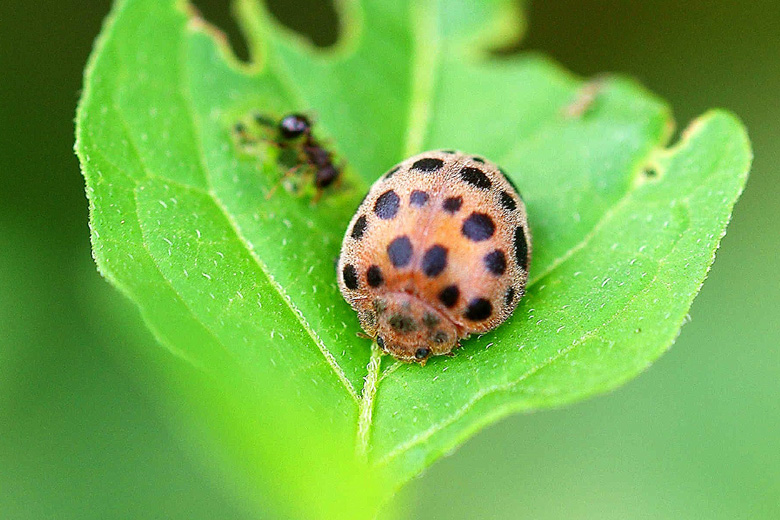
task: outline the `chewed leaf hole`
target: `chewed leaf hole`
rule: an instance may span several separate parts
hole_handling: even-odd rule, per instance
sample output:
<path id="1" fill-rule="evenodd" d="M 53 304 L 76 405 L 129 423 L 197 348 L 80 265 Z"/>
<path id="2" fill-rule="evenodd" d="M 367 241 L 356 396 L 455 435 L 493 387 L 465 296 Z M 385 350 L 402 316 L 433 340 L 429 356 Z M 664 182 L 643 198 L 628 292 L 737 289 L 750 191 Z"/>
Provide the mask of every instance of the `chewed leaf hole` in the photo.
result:
<path id="1" fill-rule="evenodd" d="M 198 15 L 222 33 L 234 55 L 238 60 L 244 63 L 248 63 L 250 59 L 248 45 L 246 39 L 234 17 L 230 11 L 230 2 L 214 0 L 192 0 L 191 4 L 193 4 Z"/>
<path id="2" fill-rule="evenodd" d="M 339 34 L 339 19 L 332 0 L 269 0 L 264 4 L 272 16 L 282 25 L 308 39 L 314 46 L 324 48 L 332 46 L 337 42 Z M 192 0 L 193 9 L 199 16 L 221 32 L 236 59 L 244 63 L 249 63 L 251 59 L 247 40 L 231 9 L 231 2 L 223 0 Z"/>
<path id="3" fill-rule="evenodd" d="M 288 28 L 302 35 L 311 41 L 314 46 L 326 48 L 335 45 L 339 36 L 339 18 L 332 0 L 267 0 L 266 5 L 270 12 L 277 20 Z"/>

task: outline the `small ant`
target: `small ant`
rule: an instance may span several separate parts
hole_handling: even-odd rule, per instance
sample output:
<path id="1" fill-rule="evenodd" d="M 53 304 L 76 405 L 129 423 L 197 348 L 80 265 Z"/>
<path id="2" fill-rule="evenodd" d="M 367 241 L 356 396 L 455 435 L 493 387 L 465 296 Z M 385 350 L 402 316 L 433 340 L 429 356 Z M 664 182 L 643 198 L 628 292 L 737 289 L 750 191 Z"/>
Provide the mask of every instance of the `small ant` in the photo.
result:
<path id="1" fill-rule="evenodd" d="M 317 189 L 314 201 L 320 198 L 323 189 L 331 185 L 340 177 L 341 169 L 333 163 L 333 154 L 324 148 L 312 134 L 312 122 L 303 114 L 293 113 L 285 116 L 277 123 L 261 115 L 255 115 L 255 121 L 260 125 L 271 128 L 275 128 L 278 132 L 278 137 L 272 141 L 275 146 L 285 149 L 297 146 L 299 164 L 290 169 L 283 178 L 291 175 L 301 168 L 308 166 L 314 170 L 314 184 Z M 269 199 L 276 187 L 268 195 Z"/>

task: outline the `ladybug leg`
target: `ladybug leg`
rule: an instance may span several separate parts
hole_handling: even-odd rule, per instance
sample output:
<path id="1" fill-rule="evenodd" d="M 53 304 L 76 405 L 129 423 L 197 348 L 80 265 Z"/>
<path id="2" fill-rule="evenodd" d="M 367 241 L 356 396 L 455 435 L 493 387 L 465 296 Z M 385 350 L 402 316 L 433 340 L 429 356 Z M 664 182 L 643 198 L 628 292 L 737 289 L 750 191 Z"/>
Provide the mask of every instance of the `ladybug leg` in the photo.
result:
<path id="1" fill-rule="evenodd" d="M 456 355 L 457 355 L 455 351 L 461 346 L 459 342 L 459 340 L 453 347 L 451 351 L 450 351 L 445 354 L 444 355 L 450 358 L 456 357 Z"/>

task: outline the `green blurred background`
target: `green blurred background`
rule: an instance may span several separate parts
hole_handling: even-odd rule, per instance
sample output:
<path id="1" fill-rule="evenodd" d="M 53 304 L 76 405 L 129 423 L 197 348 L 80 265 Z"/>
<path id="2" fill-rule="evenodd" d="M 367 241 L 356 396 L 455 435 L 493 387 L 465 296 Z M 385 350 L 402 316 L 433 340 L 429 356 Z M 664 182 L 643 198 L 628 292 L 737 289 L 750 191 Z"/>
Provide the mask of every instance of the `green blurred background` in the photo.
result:
<path id="1" fill-rule="evenodd" d="M 780 261 L 778 253 L 780 141 L 780 7 L 775 0 L 740 3 L 725 0 L 695 1 L 540 0 L 529 5 L 529 31 L 517 48 L 541 50 L 582 76 L 609 71 L 631 74 L 672 104 L 680 127 L 711 106 L 723 106 L 736 112 L 748 126 L 756 154 L 753 171 L 712 271 L 674 348 L 643 375 L 614 393 L 563 409 L 509 418 L 478 435 L 406 487 L 392 505 L 406 518 L 656 519 L 780 519 Z M 0 354 L 0 519 L 178 518 L 247 518 L 226 484 L 172 432 L 158 398 L 164 390 L 154 378 L 153 358 L 136 355 L 152 342 L 131 305 L 97 275 L 90 253 L 83 182 L 72 149 L 74 112 L 81 85 L 81 71 L 110 4 L 108 0 L 0 1 Z M 324 2 L 278 0 L 271 3 L 281 19 L 327 46 L 335 39 L 335 14 Z M 236 34 L 223 1 L 196 1 L 208 18 Z"/>

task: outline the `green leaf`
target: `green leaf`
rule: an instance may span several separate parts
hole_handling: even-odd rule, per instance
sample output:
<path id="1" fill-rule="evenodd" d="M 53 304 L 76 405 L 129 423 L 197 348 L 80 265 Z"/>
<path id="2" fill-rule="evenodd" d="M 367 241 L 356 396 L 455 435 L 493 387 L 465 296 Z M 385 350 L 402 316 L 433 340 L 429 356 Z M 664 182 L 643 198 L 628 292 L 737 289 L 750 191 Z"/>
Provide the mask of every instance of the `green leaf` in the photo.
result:
<path id="1" fill-rule="evenodd" d="M 516 39 L 521 21 L 511 2 L 365 0 L 344 4 L 342 40 L 334 50 L 316 51 L 278 25 L 252 0 L 237 3 L 254 62 L 247 66 L 232 58 L 222 38 L 180 1 L 126 0 L 117 3 L 90 60 L 77 119 L 77 150 L 87 182 L 94 252 L 100 271 L 137 304 L 159 341 L 176 356 L 171 381 L 185 400 L 230 461 L 250 503 L 260 489 L 285 514 L 310 518 L 369 516 L 395 489 L 484 426 L 512 412 L 559 406 L 613 388 L 638 374 L 673 343 L 710 266 L 734 205 L 746 181 L 751 155 L 745 131 L 734 117 L 720 110 L 707 113 L 690 126 L 676 146 L 665 148 L 673 127 L 668 107 L 632 81 L 611 76 L 587 84 L 540 55 L 492 59 L 485 49 Z M 433 359 L 423 368 L 380 359 L 361 338 L 356 316 L 339 295 L 333 266 L 346 225 L 370 183 L 405 156 L 440 146 L 481 154 L 502 165 L 522 191 L 530 216 L 535 253 L 527 295 L 511 319 L 492 333 L 465 341 L 455 358 Z M 255 160 L 238 150 L 230 133 L 234 123 L 254 109 L 275 117 L 294 110 L 317 113 L 316 129 L 348 162 L 341 187 L 328 191 L 318 204 L 280 189 L 268 198 L 281 173 L 273 160 Z"/>

